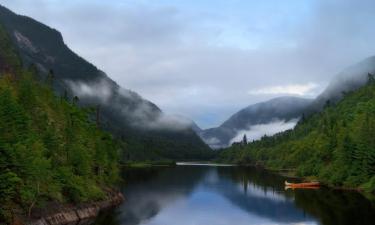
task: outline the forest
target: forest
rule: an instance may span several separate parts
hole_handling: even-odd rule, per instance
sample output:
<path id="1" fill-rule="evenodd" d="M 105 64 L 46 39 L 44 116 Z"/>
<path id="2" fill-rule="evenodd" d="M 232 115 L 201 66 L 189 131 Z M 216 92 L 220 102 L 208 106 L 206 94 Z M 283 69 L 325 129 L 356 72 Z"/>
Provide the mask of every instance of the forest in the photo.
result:
<path id="1" fill-rule="evenodd" d="M 258 140 L 245 144 L 236 144 L 219 152 L 216 160 L 222 162 L 228 162 L 246 165 L 256 165 L 271 169 L 290 171 L 298 176 L 318 180 L 330 186 L 360 189 L 375 193 L 375 82 L 374 75 L 368 73 L 368 80 L 367 85 L 355 91 L 344 93 L 344 97 L 337 103 L 326 102 L 324 109 L 320 112 L 304 114 L 294 129 L 279 133 L 272 136 L 265 136 Z"/>
<path id="2" fill-rule="evenodd" d="M 35 66 L 25 69 L 22 65 L 21 61 L 12 45 L 6 32 L 0 26 L 0 197 L 1 201 L 0 210 L 0 221 L 7 221 L 11 219 L 13 213 L 22 211 L 26 215 L 31 213 L 33 208 L 40 207 L 49 200 L 64 203 L 70 202 L 75 203 L 101 199 L 105 197 L 105 189 L 118 181 L 119 146 L 110 134 L 97 128 L 91 108 L 77 108 L 78 98 L 70 99 L 65 96 L 57 97 L 51 89 L 53 81 L 53 73 L 43 78 L 39 76 Z"/>
<path id="3" fill-rule="evenodd" d="M 27 68 L 31 65 L 37 65 L 39 75 L 45 79 L 49 70 L 53 72 L 54 78 L 51 86 L 56 95 L 60 96 L 64 95 L 72 99 L 76 96 L 80 97 L 77 103 L 78 107 L 95 107 L 97 111 L 100 128 L 111 133 L 115 139 L 123 143 L 121 159 L 123 163 L 138 161 L 183 160 L 206 160 L 212 158 L 213 152 L 188 125 L 183 129 L 161 129 L 157 127 L 150 129 L 146 126 L 134 126 L 140 124 L 157 123 L 159 119 L 166 116 L 160 108 L 137 93 L 119 85 L 104 72 L 71 50 L 65 42 L 63 34 L 52 28 L 29 17 L 19 15 L 0 5 L 0 21 L 19 57 L 22 61 L 23 67 Z M 76 89 L 82 85 L 92 90 L 105 90 L 92 95 L 88 95 Z M 145 118 L 138 119 L 140 113 L 144 114 Z"/>

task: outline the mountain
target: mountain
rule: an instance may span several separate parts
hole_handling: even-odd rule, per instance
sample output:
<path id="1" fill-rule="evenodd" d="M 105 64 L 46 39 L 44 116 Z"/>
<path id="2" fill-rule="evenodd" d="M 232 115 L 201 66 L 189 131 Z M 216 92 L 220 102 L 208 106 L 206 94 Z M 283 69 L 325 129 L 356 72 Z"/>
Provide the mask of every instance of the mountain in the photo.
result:
<path id="1" fill-rule="evenodd" d="M 366 84 L 368 77 L 368 73 L 375 74 L 375 56 L 371 56 L 345 69 L 334 77 L 326 89 L 315 99 L 310 108 L 310 111 L 318 111 L 322 109 L 325 104 L 329 101 L 329 102 L 334 103 L 338 101 L 342 98 L 345 93 L 356 90 Z"/>
<path id="2" fill-rule="evenodd" d="M 17 15 L 4 7 L 0 6 L 0 22 L 6 29 L 21 58 L 24 67 L 36 67 L 42 80 L 50 80 L 55 92 L 62 96 L 76 100 L 82 106 L 95 108 L 98 122 L 100 126 L 114 134 L 120 139 L 126 142 L 123 159 L 128 160 L 161 159 L 167 158 L 172 159 L 197 159 L 210 157 L 211 151 L 207 145 L 198 137 L 189 124 L 176 120 L 167 116 L 153 103 L 144 99 L 136 93 L 121 87 L 111 79 L 102 71 L 76 54 L 66 46 L 60 33 L 56 30 L 25 16 Z"/>
<path id="3" fill-rule="evenodd" d="M 278 97 L 280 98 L 275 98 L 268 101 L 251 105 L 241 110 L 233 115 L 221 125 L 218 127 L 204 130 L 199 133 L 203 140 L 213 148 L 218 148 L 230 146 L 230 141 L 236 136 L 239 131 L 244 130 L 249 130 L 250 126 L 270 123 L 274 121 L 289 121 L 300 117 L 306 108 L 311 104 L 312 100 L 303 98 L 293 97 Z"/>
<path id="4" fill-rule="evenodd" d="M 60 204 L 90 202 L 101 199 L 105 200 L 110 197 L 110 188 L 119 182 L 119 165 L 118 142 L 113 139 L 112 135 L 99 129 L 89 116 L 90 111 L 77 107 L 75 102 L 68 101 L 63 97 L 59 97 L 54 94 L 49 82 L 38 80 L 36 71 L 32 68 L 28 69 L 22 68 L 21 61 L 4 28 L 0 24 L 0 197 L 1 201 L 0 210 L 0 224 L 14 224 L 15 218 L 33 217 L 33 212 L 48 208 L 48 203 L 52 203 L 55 209 L 64 207 Z"/>
<path id="5" fill-rule="evenodd" d="M 364 60 L 347 68 L 335 76 L 331 83 L 328 86 L 322 93 L 313 100 L 293 97 L 285 97 L 273 99 L 267 102 L 264 102 L 249 106 L 246 108 L 236 113 L 221 125 L 219 127 L 198 131 L 203 140 L 213 148 L 227 147 L 232 139 L 237 135 L 238 131 L 244 130 L 248 130 L 250 126 L 269 123 L 273 120 L 283 120 L 287 121 L 299 117 L 304 113 L 307 115 L 312 113 L 321 111 L 326 104 L 329 103 L 333 104 L 338 102 L 346 93 L 356 90 L 366 84 L 368 77 L 368 73 L 375 74 L 375 56 L 364 59 Z"/>
<path id="6" fill-rule="evenodd" d="M 191 128 L 198 134 L 203 131 L 202 130 L 193 120 L 192 122 L 191 125 L 192 123 Z"/>
<path id="7" fill-rule="evenodd" d="M 367 82 L 361 87 L 345 94 L 341 98 L 336 104 L 326 104 L 321 111 L 313 113 L 300 120 L 294 129 L 279 133 L 270 137 L 264 137 L 260 140 L 241 146 L 237 145 L 220 152 L 218 160 L 221 161 L 263 165 L 268 168 L 277 169 L 286 169 L 301 177 L 314 177 L 326 184 L 334 186 L 342 186 L 350 188 L 358 188 L 375 193 L 375 76 L 370 74 L 367 78 Z"/>

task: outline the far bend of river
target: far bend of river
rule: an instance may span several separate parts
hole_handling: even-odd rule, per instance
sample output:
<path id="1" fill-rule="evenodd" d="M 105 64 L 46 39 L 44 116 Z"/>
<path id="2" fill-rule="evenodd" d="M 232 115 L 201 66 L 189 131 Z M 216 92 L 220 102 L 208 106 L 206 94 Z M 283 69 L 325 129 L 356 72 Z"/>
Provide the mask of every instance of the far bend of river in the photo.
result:
<path id="1" fill-rule="evenodd" d="M 354 192 L 333 190 L 324 188 L 317 190 L 284 190 L 284 178 L 265 171 L 249 168 L 194 165 L 181 165 L 174 167 L 157 167 L 137 169 L 125 169 L 122 175 L 126 182 L 122 190 L 126 199 L 122 205 L 109 212 L 102 213 L 95 221 L 95 225 L 251 225 L 308 225 L 316 224 L 329 225 L 375 225 L 375 203 L 368 200 L 358 193 Z"/>

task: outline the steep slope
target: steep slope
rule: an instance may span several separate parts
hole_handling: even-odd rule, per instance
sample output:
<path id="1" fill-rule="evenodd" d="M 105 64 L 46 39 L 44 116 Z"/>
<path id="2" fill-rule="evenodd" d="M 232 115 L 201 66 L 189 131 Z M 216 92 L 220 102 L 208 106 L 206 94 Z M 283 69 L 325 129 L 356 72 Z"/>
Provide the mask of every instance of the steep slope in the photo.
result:
<path id="1" fill-rule="evenodd" d="M 343 97 L 344 93 L 352 91 L 357 89 L 365 85 L 368 79 L 368 73 L 375 73 L 375 56 L 373 56 L 362 60 L 362 61 L 351 66 L 347 68 L 335 76 L 332 81 L 328 86 L 314 101 L 310 108 L 311 111 L 318 111 L 322 109 L 325 104 L 329 101 L 332 103 L 335 103 Z"/>
<path id="2" fill-rule="evenodd" d="M 63 98 L 55 96 L 49 84 L 42 81 L 38 81 L 34 70 L 22 69 L 21 62 L 16 53 L 5 30 L 0 25 L 0 202 L 0 224 L 7 222 L 16 216 L 15 214 L 32 214 L 34 208 L 44 207 L 46 202 L 62 202 L 77 203 L 91 201 L 104 198 L 110 186 L 117 182 L 118 175 L 118 146 L 111 135 L 100 130 L 90 118 L 88 110 L 80 109 L 72 102 L 67 101 Z"/>
<path id="3" fill-rule="evenodd" d="M 334 105 L 326 105 L 322 111 L 311 115 L 300 121 L 296 127 L 292 130 L 277 134 L 271 137 L 265 137 L 258 141 L 249 144 L 245 146 L 234 146 L 226 150 L 222 151 L 219 158 L 225 161 L 262 164 L 270 168 L 295 170 L 298 176 L 313 176 L 317 177 L 322 181 L 330 185 L 350 187 L 359 187 L 375 193 L 375 79 L 373 75 L 368 75 L 368 80 L 365 86 L 346 94 Z"/>
<path id="4" fill-rule="evenodd" d="M 329 103 L 333 104 L 339 101 L 345 93 L 356 90 L 366 84 L 368 77 L 368 73 L 375 73 L 375 55 L 347 68 L 335 76 L 335 77 L 325 90 L 314 100 L 310 100 L 295 98 L 288 98 L 274 99 L 267 102 L 257 104 L 248 107 L 235 114 L 220 126 L 216 128 L 207 129 L 199 132 L 202 138 L 213 148 L 226 147 L 239 130 L 246 130 L 252 125 L 269 123 L 274 119 L 285 120 L 287 121 L 302 115 L 302 113 L 308 114 L 321 111 L 326 104 Z"/>
<path id="5" fill-rule="evenodd" d="M 50 79 L 55 91 L 61 95 L 66 95 L 71 98 L 78 96 L 80 105 L 96 107 L 101 126 L 124 140 L 127 144 L 126 152 L 124 152 L 124 160 L 133 160 L 169 158 L 178 159 L 196 159 L 209 157 L 210 150 L 195 133 L 188 124 L 174 120 L 163 114 L 157 106 L 133 92 L 120 87 L 103 72 L 74 53 L 66 46 L 60 33 L 28 17 L 17 15 L 5 8 L 0 6 L 0 21 L 8 32 L 22 59 L 25 68 L 35 64 L 43 79 Z"/>
<path id="6" fill-rule="evenodd" d="M 237 135 L 238 131 L 244 130 L 248 130 L 251 126 L 261 124 L 267 124 L 277 120 L 289 121 L 300 117 L 306 108 L 311 104 L 313 100 L 295 97 L 280 97 L 267 101 L 251 105 L 241 110 L 233 115 L 221 125 L 216 128 L 207 129 L 200 132 L 201 137 L 205 140 L 207 144 L 214 148 L 226 147 L 230 144 L 230 140 L 234 138 Z"/>

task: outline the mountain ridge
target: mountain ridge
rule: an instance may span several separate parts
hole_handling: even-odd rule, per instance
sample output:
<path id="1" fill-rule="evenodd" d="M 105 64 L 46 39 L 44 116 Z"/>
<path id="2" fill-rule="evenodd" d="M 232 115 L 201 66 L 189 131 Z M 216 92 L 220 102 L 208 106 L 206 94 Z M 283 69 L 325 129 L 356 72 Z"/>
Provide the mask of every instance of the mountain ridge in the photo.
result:
<path id="1" fill-rule="evenodd" d="M 181 151 L 183 156 L 191 159 L 199 158 L 201 153 L 208 154 L 210 150 L 189 126 L 177 123 L 180 127 L 176 127 L 175 121 L 170 122 L 168 117 L 153 103 L 143 98 L 137 94 L 121 87 L 95 66 L 75 53 L 64 43 L 62 33 L 29 17 L 18 15 L 0 5 L 0 21 L 8 32 L 11 39 L 22 59 L 24 68 L 35 65 L 40 73 L 40 79 L 51 79 L 54 90 L 60 95 L 66 95 L 70 98 L 79 97 L 78 105 L 96 107 L 99 115 L 102 127 L 129 143 L 124 159 L 135 160 L 165 158 L 180 158 L 176 152 Z"/>
<path id="2" fill-rule="evenodd" d="M 275 170 L 286 169 L 297 176 L 317 179 L 328 186 L 342 187 L 365 191 L 371 193 L 375 193 L 375 141 L 374 137 L 375 131 L 375 76 L 368 72 L 366 83 L 357 89 L 344 94 L 335 104 L 326 104 L 321 111 L 312 113 L 300 120 L 293 129 L 278 133 L 272 136 L 266 136 L 256 141 L 241 145 L 233 145 L 229 148 L 219 152 L 217 161 L 232 163 L 258 165 Z"/>
<path id="3" fill-rule="evenodd" d="M 300 117 L 309 104 L 312 102 L 312 99 L 303 98 L 292 96 L 284 96 L 271 99 L 267 101 L 256 103 L 248 106 L 238 111 L 221 124 L 219 127 L 206 129 L 200 132 L 200 135 L 211 147 L 216 148 L 226 147 L 230 144 L 230 140 L 235 137 L 238 131 L 248 129 L 251 125 L 266 124 L 276 120 L 290 121 L 291 120 Z"/>
<path id="4" fill-rule="evenodd" d="M 335 104 L 348 92 L 354 91 L 366 84 L 368 77 L 368 73 L 375 73 L 375 56 L 370 56 L 344 69 L 335 76 L 329 84 L 316 98 L 307 100 L 306 104 L 311 104 L 309 105 L 304 105 L 301 109 L 298 106 L 295 113 L 289 112 L 297 118 L 303 114 L 308 115 L 320 111 L 328 104 Z M 286 113 L 281 112 L 280 115 L 274 117 L 270 116 L 262 117 L 262 115 L 257 115 L 255 111 L 246 116 L 247 112 L 259 106 L 266 104 L 272 105 L 272 102 L 276 103 L 279 101 L 283 106 L 282 99 L 294 98 L 294 100 L 298 100 L 298 97 L 286 97 L 279 97 L 262 102 L 256 103 L 242 109 L 230 117 L 219 126 L 217 127 L 206 129 L 198 132 L 202 139 L 213 148 L 227 147 L 230 143 L 229 142 L 238 130 L 245 130 L 251 125 L 261 124 L 269 122 L 273 119 L 279 119 L 287 121 L 291 119 Z M 294 105 L 287 104 L 289 109 L 293 110 Z M 279 111 L 280 107 L 274 107 L 273 111 Z M 260 110 L 257 114 L 263 114 Z"/>
<path id="5" fill-rule="evenodd" d="M 370 56 L 356 63 L 349 66 L 334 76 L 334 77 L 325 89 L 315 99 L 310 108 L 311 111 L 319 111 L 323 108 L 327 101 L 334 103 L 338 102 L 345 94 L 347 92 L 353 91 L 361 87 L 366 84 L 368 77 L 368 73 L 375 73 L 375 56 Z"/>

